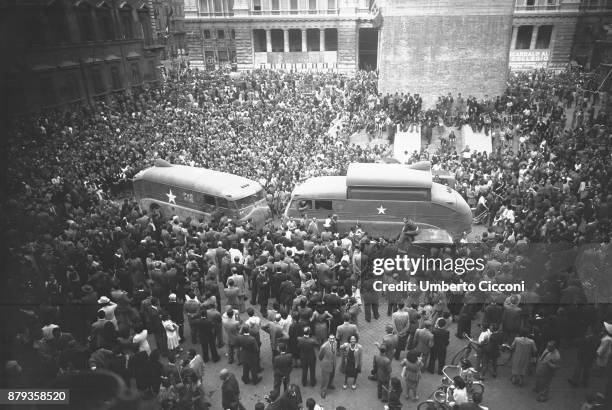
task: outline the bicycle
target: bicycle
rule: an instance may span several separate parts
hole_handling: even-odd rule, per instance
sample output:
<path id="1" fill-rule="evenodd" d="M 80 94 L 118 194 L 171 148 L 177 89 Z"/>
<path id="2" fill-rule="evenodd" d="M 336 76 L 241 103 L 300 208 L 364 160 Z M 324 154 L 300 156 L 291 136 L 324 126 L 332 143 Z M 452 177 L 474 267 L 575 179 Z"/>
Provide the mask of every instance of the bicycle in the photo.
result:
<path id="1" fill-rule="evenodd" d="M 452 393 L 448 391 L 454 389 L 453 378 L 447 373 L 447 369 L 452 368 L 460 370 L 460 366 L 446 365 L 442 371 L 444 375 L 441 381 L 442 385 L 432 392 L 426 401 L 419 403 L 416 410 L 446 410 L 451 409 L 450 403 L 453 401 L 451 399 Z M 478 381 L 474 381 L 469 384 L 468 390 L 470 397 L 477 393 L 483 396 L 485 389 L 484 385 Z"/>
<path id="2" fill-rule="evenodd" d="M 489 209 L 487 208 L 479 214 L 473 217 L 473 223 L 476 224 L 483 224 L 487 222 L 489 218 Z"/>
<path id="3" fill-rule="evenodd" d="M 469 360 L 474 363 L 477 363 L 477 353 L 480 346 L 477 341 L 472 339 L 465 333 L 462 335 L 469 341 L 467 345 L 458 351 L 453 357 L 451 361 L 451 365 L 460 365 L 461 361 L 465 359 Z M 510 362 L 512 358 L 512 352 L 509 346 L 503 343 L 499 348 L 499 354 L 497 358 L 497 366 L 504 366 Z"/>

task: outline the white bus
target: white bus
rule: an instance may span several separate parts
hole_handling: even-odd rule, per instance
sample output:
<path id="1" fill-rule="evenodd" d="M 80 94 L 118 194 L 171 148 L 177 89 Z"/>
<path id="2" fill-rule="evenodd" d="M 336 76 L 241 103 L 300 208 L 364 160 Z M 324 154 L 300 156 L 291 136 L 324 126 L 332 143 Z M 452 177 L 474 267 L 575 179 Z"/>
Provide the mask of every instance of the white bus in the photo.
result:
<path id="1" fill-rule="evenodd" d="M 261 226 L 271 215 L 262 186 L 258 182 L 232 174 L 201 168 L 171 164 L 163 160 L 156 160 L 155 166 L 141 171 L 133 178 L 134 193 L 142 209 L 149 211 L 159 209 L 166 217 L 177 216 L 183 220 L 190 217 L 195 224 L 200 220 L 209 221 L 216 211 L 232 219 L 240 221 L 251 220 L 257 226 Z"/>

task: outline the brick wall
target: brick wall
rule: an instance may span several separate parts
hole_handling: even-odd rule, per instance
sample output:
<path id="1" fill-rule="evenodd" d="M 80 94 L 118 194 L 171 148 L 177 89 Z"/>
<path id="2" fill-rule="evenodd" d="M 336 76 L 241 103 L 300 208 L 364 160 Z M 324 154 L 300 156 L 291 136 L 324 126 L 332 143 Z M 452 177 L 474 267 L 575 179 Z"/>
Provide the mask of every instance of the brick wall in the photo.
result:
<path id="1" fill-rule="evenodd" d="M 379 90 L 384 93 L 407 92 L 420 94 L 423 98 L 425 107 L 433 105 L 439 95 L 448 93 L 477 96 L 501 94 L 505 88 L 512 28 L 513 0 L 486 0 L 475 2 L 468 0 L 418 0 L 407 2 L 386 0 L 382 10 L 383 20 L 379 39 L 380 43 L 379 67 L 380 73 Z"/>

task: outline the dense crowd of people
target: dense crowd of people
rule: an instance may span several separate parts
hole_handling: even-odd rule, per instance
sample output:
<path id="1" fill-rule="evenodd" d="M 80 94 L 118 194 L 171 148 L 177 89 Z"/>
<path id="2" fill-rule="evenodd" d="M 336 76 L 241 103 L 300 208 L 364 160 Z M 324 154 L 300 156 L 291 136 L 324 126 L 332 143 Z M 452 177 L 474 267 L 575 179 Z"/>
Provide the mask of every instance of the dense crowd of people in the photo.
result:
<path id="1" fill-rule="evenodd" d="M 9 195 L 2 212 L 9 252 L 5 303 L 14 322 L 3 337 L 8 348 L 3 350 L 4 371 L 11 387 L 38 386 L 53 378 L 89 371 L 110 370 L 147 397 L 155 397 L 163 409 L 196 409 L 208 407 L 206 389 L 212 376 L 204 373 L 205 362 L 223 360 L 218 349 L 227 349 L 228 367 L 221 372 L 223 409 L 242 409 L 234 360 L 242 367 L 241 382 L 257 384 L 261 379 L 261 332 L 269 333 L 274 385 L 265 408 L 289 410 L 303 405 L 299 384 L 290 382 L 292 367 L 302 366 L 301 385 L 319 385 L 322 400 L 333 387 L 336 369 L 344 374 L 343 387 L 355 389 L 364 364 L 377 384 L 378 397 L 392 409 L 402 408 L 403 395 L 416 400 L 423 372 L 440 373 L 448 360 L 449 327 L 456 321 L 456 337 L 473 333 L 472 321 L 482 319 L 477 363 L 465 363 L 450 398 L 459 408 L 479 408 L 481 397 L 467 393 L 472 371 L 496 374 L 496 359 L 503 345 L 512 350 L 512 383 L 520 387 L 534 366 L 538 400 L 546 401 L 556 369 L 563 364 L 558 347 L 567 341 L 578 347 L 579 362 L 572 385 L 587 385 L 591 368 L 609 372 L 612 349 L 612 320 L 608 306 L 587 304 L 593 290 L 572 264 L 563 267 L 543 250 L 570 252 L 593 243 L 591 252 L 609 252 L 612 199 L 608 96 L 582 91 L 582 72 L 512 74 L 505 95 L 482 99 L 442 96 L 434 109 L 424 110 L 419 96 L 378 94 L 376 73 L 296 73 L 256 71 L 239 75 L 193 71 L 182 78 L 73 111 L 53 111 L 16 119 L 10 131 L 8 171 Z M 437 256 L 485 258 L 487 269 L 460 277 L 444 271 L 426 271 L 414 277 L 388 270 L 382 277 L 385 283 L 422 280 L 526 282 L 527 290 L 519 295 L 472 292 L 389 292 L 384 295 L 375 291 L 370 261 L 400 252 L 393 238 L 374 238 L 358 229 L 339 233 L 334 225 L 318 226 L 305 218 L 284 225 L 272 220 L 262 227 L 226 219 L 203 221 L 196 225 L 147 213 L 130 199 L 120 200 L 130 188 L 130 178 L 157 158 L 234 173 L 259 181 L 265 187 L 273 213 L 279 216 L 294 186 L 310 176 L 344 174 L 349 163 L 380 161 L 390 154 L 386 147 L 350 145 L 349 135 L 358 131 L 392 134 L 398 128 L 419 127 L 427 137 L 434 127 L 464 126 L 493 135 L 495 149 L 492 153 L 458 152 L 452 140 L 430 155 L 426 146 L 413 160 L 430 159 L 434 170 L 447 170 L 454 176 L 456 189 L 463 194 L 488 229 L 478 242 L 428 250 Z M 357 324 L 363 308 L 365 321 L 379 320 L 378 302 L 385 297 L 391 321 L 371 363 L 363 364 Z M 312 398 L 304 401 L 307 409 L 318 406 Z"/>

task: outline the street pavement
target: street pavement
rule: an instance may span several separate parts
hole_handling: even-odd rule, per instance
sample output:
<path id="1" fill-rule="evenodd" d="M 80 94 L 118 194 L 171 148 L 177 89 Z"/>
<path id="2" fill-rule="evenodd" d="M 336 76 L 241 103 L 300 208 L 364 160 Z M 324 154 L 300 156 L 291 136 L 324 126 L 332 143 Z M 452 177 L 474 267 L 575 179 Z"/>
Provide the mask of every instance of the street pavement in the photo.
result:
<path id="1" fill-rule="evenodd" d="M 550 401 L 543 403 L 536 401 L 536 394 L 532 391 L 535 381 L 533 376 L 527 377 L 525 385 L 521 388 L 513 386 L 510 382 L 510 364 L 499 369 L 497 378 L 487 377 L 484 382 L 486 388 L 482 404 L 492 410 L 542 410 L 579 409 L 587 393 L 603 391 L 603 378 L 593 378 L 591 389 L 572 388 L 567 381 L 572 372 L 575 361 L 575 350 L 561 349 L 562 367 L 554 378 L 551 388 Z M 358 322 L 360 338 L 359 343 L 364 347 L 363 366 L 357 382 L 357 390 L 342 390 L 344 377 L 337 369 L 335 380 L 336 389 L 328 392 L 326 399 L 321 399 L 319 387 L 301 387 L 301 370 L 294 367 L 290 381 L 299 385 L 304 402 L 310 397 L 327 410 L 334 410 L 338 406 L 343 406 L 348 410 L 370 410 L 383 409 L 384 404 L 376 398 L 376 383 L 367 379 L 372 366 L 373 355 L 377 350 L 374 343 L 383 339 L 385 324 L 391 323 L 391 318 L 387 316 L 387 304 L 381 301 L 380 318 L 367 324 L 361 313 Z M 246 385 L 240 381 L 242 368 L 236 364 L 227 364 L 226 347 L 219 349 L 221 360 L 217 363 L 207 362 L 205 379 L 206 393 L 212 405 L 210 409 L 221 409 L 221 383 L 218 376 L 221 369 L 227 368 L 237 376 L 240 386 L 242 403 L 248 410 L 254 409 L 256 402 L 264 402 L 264 398 L 272 389 L 273 383 L 272 360 L 268 334 L 262 330 L 261 364 L 264 370 L 262 374 L 263 380 L 257 385 Z M 432 375 L 425 371 L 418 389 L 420 401 L 425 400 L 440 384 L 442 376 Z M 456 323 L 450 326 L 451 341 L 447 355 L 447 365 L 458 350 L 465 346 L 466 342 L 455 337 Z M 418 402 L 410 401 L 402 397 L 403 409 L 416 409 Z M 393 361 L 393 376 L 400 377 L 401 368 L 398 361 Z M 477 324 L 481 321 L 477 319 L 473 323 L 473 336 L 478 335 Z M 185 350 L 193 347 L 189 342 L 182 345 Z M 190 340 L 188 325 L 186 324 L 186 340 Z M 200 352 L 200 346 L 196 344 L 196 350 Z M 317 377 L 319 380 L 319 369 L 317 365 Z M 241 314 L 242 318 L 246 320 L 246 314 Z M 151 338 L 150 343 L 155 343 Z"/>

